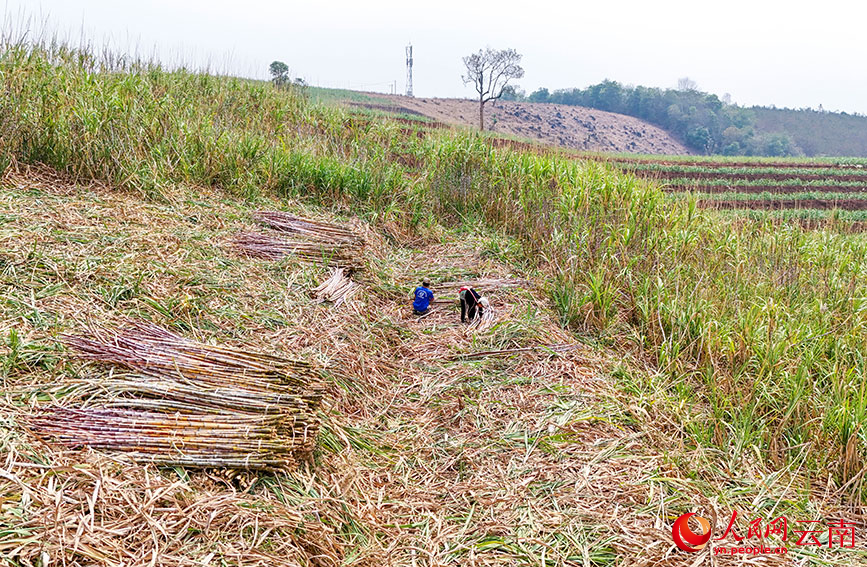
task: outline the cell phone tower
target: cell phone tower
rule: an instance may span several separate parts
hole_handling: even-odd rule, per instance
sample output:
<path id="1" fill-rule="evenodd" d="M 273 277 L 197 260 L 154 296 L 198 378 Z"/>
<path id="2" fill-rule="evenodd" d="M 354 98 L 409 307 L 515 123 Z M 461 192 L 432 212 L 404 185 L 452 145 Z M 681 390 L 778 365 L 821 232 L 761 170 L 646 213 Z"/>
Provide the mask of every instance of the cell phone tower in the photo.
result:
<path id="1" fill-rule="evenodd" d="M 412 46 L 410 43 L 406 48 L 406 63 L 407 67 L 406 90 L 406 96 L 413 97 L 412 67 L 413 63 Z"/>

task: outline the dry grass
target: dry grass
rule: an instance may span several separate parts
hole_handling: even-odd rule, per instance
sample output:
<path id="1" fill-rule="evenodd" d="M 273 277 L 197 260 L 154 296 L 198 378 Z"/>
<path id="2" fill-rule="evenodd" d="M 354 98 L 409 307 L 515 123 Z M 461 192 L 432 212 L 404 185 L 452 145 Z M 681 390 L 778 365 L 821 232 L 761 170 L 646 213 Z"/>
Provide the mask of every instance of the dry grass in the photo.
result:
<path id="1" fill-rule="evenodd" d="M 6 443 L 0 488 L 3 505 L 3 535 L 0 539 L 0 553 L 11 565 L 201 565 L 222 559 L 233 564 L 292 567 L 310 564 L 309 558 L 316 557 L 319 565 L 339 565 L 341 550 L 333 545 L 333 537 L 322 523 L 304 518 L 311 511 L 289 506 L 267 491 L 243 492 L 218 477 L 164 474 L 150 467 L 129 466 L 87 452 L 54 452 L 42 447 L 36 451 Z"/>
<path id="2" fill-rule="evenodd" d="M 438 288 L 456 292 L 463 287 L 470 287 L 485 292 L 496 290 L 519 288 L 529 288 L 532 284 L 528 280 L 508 277 L 502 278 L 482 278 L 473 280 L 441 282 L 438 286 Z"/>
<path id="3" fill-rule="evenodd" d="M 420 320 L 411 314 L 410 291 L 424 275 L 438 282 L 528 279 L 480 252 L 482 241 L 450 241 L 413 250 L 370 238 L 363 291 L 337 310 L 310 304 L 310 291 L 331 272 L 291 257 L 275 262 L 237 256 L 224 246 L 237 232 L 249 230 L 250 210 L 218 193 L 179 188 L 171 203 L 153 203 L 98 187 L 79 187 L 38 178 L 0 187 L 0 326 L 4 384 L 0 436 L 5 458 L 0 476 L 0 548 L 21 564 L 36 564 L 44 550 L 55 564 L 193 565 L 228 563 L 242 565 L 685 565 L 684 557 L 670 544 L 670 522 L 682 512 L 714 510 L 724 519 L 734 506 L 746 513 L 778 512 L 805 517 L 860 516 L 833 496 L 810 492 L 795 474 L 769 474 L 749 461 L 727 469 L 718 455 L 682 445 L 684 424 L 649 404 L 611 373 L 619 365 L 632 366 L 615 353 L 582 345 L 560 327 L 534 287 L 481 288 L 497 310 L 492 327 L 466 335 L 453 301 Z M 45 402 L 65 403 L 63 384 L 81 383 L 83 370 L 53 340 L 62 333 L 86 333 L 89 325 L 112 326 L 128 317 L 146 317 L 192 340 L 303 358 L 327 369 L 327 393 L 315 466 L 290 473 L 249 472 L 229 479 L 209 470 L 161 469 L 87 451 L 58 452 L 21 433 L 17 420 Z M 863 556 L 821 550 L 820 561 L 841 566 L 863 562 Z M 318 214 L 289 203 L 300 217 Z M 714 565 L 739 564 L 729 558 L 713 558 Z M 452 291 L 433 284 L 439 299 Z M 276 207 L 276 203 L 256 202 L 252 208 Z"/>

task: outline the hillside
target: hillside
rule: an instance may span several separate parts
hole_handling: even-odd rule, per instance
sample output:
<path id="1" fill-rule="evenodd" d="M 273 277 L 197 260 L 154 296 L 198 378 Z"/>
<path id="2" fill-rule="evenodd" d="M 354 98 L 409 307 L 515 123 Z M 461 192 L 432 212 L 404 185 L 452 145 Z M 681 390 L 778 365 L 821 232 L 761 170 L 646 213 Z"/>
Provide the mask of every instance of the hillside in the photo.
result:
<path id="1" fill-rule="evenodd" d="M 804 109 L 800 110 L 759 107 L 746 108 L 725 101 L 716 95 L 701 91 L 696 88 L 666 89 L 626 85 L 610 80 L 583 88 L 559 89 L 552 92 L 543 87 L 527 96 L 513 88 L 506 94 L 513 100 L 553 103 L 570 107 L 584 107 L 619 113 L 641 119 L 659 127 L 698 154 L 782 157 L 787 156 L 810 156 L 867 157 L 867 118 L 861 116 Z"/>
<path id="2" fill-rule="evenodd" d="M 737 538 L 722 535 L 730 518 L 745 535 L 754 519 L 790 518 L 790 540 L 749 538 L 788 545 L 791 551 L 747 559 L 763 565 L 817 564 L 835 566 L 867 564 L 862 536 L 867 399 L 863 396 L 867 238 L 836 230 L 721 216 L 607 164 L 503 147 L 469 129 L 453 129 L 311 103 L 300 91 L 254 82 L 110 60 L 97 67 L 92 56 L 56 43 L 36 47 L 22 42 L 0 49 L 0 108 L 11 109 L 0 122 L 0 552 L 11 565 L 167 565 L 404 566 L 475 565 L 616 566 L 741 565 Z M 156 356 L 126 357 L 127 368 L 83 358 L 72 340 L 105 335 L 143 320 L 163 330 L 165 344 L 149 339 Z M 237 412 L 238 391 L 260 386 L 262 360 L 309 369 L 316 378 L 289 375 L 269 392 L 282 404 Z M 816 520 L 825 529 L 839 519 L 858 523 L 857 548 L 795 544 L 797 523 Z M 712 519 L 715 541 L 693 555 L 674 546 L 672 524 L 688 511 Z M 456 290 L 468 282 L 489 297 L 491 319 L 474 326 L 460 324 Z M 317 300 L 317 292 L 338 267 L 349 270 L 357 291 L 344 303 Z M 265 463 L 252 457 L 279 450 L 294 426 L 311 446 L 303 459 Z M 409 295 L 422 278 L 431 278 L 438 301 L 429 315 L 412 316 Z M 236 366 L 207 391 L 209 406 L 188 392 L 215 360 Z M 119 415 L 133 403 L 163 417 L 155 428 L 139 414 L 121 426 L 87 418 Z M 261 210 L 293 216 L 307 228 L 288 235 L 262 221 Z M 337 245 L 309 228 L 323 223 L 361 243 Z M 160 367 L 162 381 L 153 382 L 154 369 L 179 342 L 187 351 Z M 315 381 L 321 399 L 285 400 Z M 49 417 L 65 411 L 84 418 L 54 425 Z M 103 344 L 115 356 L 134 337 Z M 272 248 L 254 255 L 250 233 Z M 230 466 L 213 464 L 227 450 L 235 459 Z"/>
<path id="3" fill-rule="evenodd" d="M 749 110 L 754 113 L 756 129 L 763 132 L 788 134 L 806 156 L 852 156 L 867 157 L 867 117 L 842 113 L 821 112 L 808 109 L 800 110 L 754 107 Z"/>
<path id="4" fill-rule="evenodd" d="M 597 152 L 654 154 L 690 154 L 689 150 L 665 131 L 639 119 L 623 115 L 580 107 L 552 104 L 505 101 L 493 101 L 486 106 L 486 127 L 493 133 L 533 140 L 550 145 Z M 352 103 L 356 105 L 422 115 L 442 123 L 478 127 L 478 102 L 462 99 L 413 98 L 401 96 L 385 96 L 375 95 L 388 103 Z"/>

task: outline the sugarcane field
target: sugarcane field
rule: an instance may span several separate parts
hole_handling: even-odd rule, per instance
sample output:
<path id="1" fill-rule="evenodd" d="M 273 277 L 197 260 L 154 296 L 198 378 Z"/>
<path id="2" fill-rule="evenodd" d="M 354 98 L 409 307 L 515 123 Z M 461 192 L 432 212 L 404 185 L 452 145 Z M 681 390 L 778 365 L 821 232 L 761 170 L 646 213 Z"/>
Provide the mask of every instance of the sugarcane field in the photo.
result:
<path id="1" fill-rule="evenodd" d="M 864 7 L 689 4 L 388 5 L 331 0 L 325 3 L 6 0 L 0 41 L 0 567 L 778 567 L 867 567 L 867 224 L 867 81 L 859 73 Z"/>

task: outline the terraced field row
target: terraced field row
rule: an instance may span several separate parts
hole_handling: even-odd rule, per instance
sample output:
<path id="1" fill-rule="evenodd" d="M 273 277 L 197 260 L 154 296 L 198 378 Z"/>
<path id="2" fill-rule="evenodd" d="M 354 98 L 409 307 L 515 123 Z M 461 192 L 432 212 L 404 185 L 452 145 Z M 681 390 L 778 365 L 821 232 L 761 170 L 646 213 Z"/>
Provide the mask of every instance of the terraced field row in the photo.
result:
<path id="1" fill-rule="evenodd" d="M 702 156 L 667 156 L 663 158 L 651 157 L 617 156 L 606 156 L 596 155 L 611 163 L 642 166 L 659 167 L 708 167 L 753 168 L 759 167 L 770 168 L 790 168 L 795 167 L 803 169 L 862 169 L 867 168 L 867 158 L 817 158 L 806 160 L 798 158 L 769 158 L 765 157 L 747 158 L 740 156 L 716 156 L 712 157 Z"/>
<path id="2" fill-rule="evenodd" d="M 804 161 L 777 160 L 771 161 L 758 159 L 753 161 L 702 158 L 657 160 L 640 158 L 615 157 L 607 160 L 622 170 L 656 181 L 674 198 L 695 198 L 699 207 L 727 210 L 743 216 L 764 217 L 813 222 L 824 220 L 851 222 L 859 227 L 867 217 L 867 161 L 856 159 L 828 159 Z"/>

